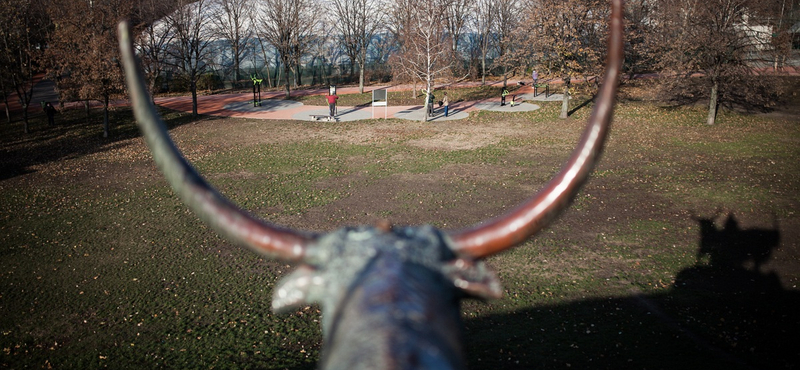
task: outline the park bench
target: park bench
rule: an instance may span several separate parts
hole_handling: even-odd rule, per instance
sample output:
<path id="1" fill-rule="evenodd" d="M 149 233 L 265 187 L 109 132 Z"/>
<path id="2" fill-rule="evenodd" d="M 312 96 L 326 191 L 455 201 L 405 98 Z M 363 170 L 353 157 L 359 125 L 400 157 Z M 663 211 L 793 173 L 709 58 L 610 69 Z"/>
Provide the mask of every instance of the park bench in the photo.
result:
<path id="1" fill-rule="evenodd" d="M 329 121 L 337 121 L 339 120 L 335 117 L 328 115 L 317 115 L 313 114 L 309 116 L 311 117 L 316 121 L 322 120 Z"/>
<path id="2" fill-rule="evenodd" d="M 542 83 L 539 83 L 533 84 L 534 92 L 534 97 L 540 95 L 539 90 L 537 89 L 544 87 L 545 89 L 545 98 L 548 98 L 550 94 L 549 89 L 549 84 L 546 82 Z"/>

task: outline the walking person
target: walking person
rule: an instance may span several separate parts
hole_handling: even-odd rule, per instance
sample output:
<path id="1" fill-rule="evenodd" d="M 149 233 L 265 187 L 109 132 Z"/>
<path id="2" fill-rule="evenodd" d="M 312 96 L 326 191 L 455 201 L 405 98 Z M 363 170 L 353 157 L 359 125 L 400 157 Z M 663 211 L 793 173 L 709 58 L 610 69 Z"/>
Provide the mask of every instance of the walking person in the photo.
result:
<path id="1" fill-rule="evenodd" d="M 44 110 L 48 119 L 48 125 L 52 126 L 55 125 L 54 118 L 55 112 L 56 114 L 56 110 L 49 101 L 44 106 Z"/>
<path id="2" fill-rule="evenodd" d="M 338 97 L 339 96 L 334 94 L 332 95 L 328 94 L 326 97 L 329 104 L 330 113 L 330 117 L 334 117 L 335 116 L 336 104 Z"/>
<path id="3" fill-rule="evenodd" d="M 443 100 L 442 101 L 444 108 L 444 116 L 447 117 L 449 113 L 449 101 L 446 91 L 443 96 Z"/>
<path id="4" fill-rule="evenodd" d="M 506 97 L 509 93 L 507 89 L 505 88 L 504 88 L 501 94 L 501 106 L 503 106 L 505 105 L 505 101 Z"/>
<path id="5" fill-rule="evenodd" d="M 428 112 L 431 117 L 434 113 L 434 107 L 433 105 L 435 101 L 435 97 L 433 93 L 429 91 L 428 96 Z"/>

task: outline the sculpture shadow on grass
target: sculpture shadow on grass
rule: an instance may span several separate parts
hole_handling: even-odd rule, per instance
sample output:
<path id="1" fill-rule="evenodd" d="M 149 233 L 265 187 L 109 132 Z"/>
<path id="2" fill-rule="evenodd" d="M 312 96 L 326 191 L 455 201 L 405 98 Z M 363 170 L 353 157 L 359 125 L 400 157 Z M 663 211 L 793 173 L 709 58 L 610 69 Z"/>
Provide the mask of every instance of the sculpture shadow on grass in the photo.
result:
<path id="1" fill-rule="evenodd" d="M 619 368 L 642 369 L 790 369 L 800 367 L 800 352 L 796 349 L 800 340 L 800 295 L 796 291 L 784 290 L 775 272 L 765 272 L 762 265 L 780 242 L 780 229 L 741 229 L 734 215 L 729 215 L 722 228 L 714 226 L 714 218 L 693 218 L 700 227 L 697 265 L 679 272 L 672 288 L 664 293 L 652 294 L 634 293 L 630 296 L 585 300 L 567 304 L 538 306 L 512 313 L 466 320 L 465 341 L 469 367 L 473 369 L 496 369 L 567 368 L 590 369 Z"/>

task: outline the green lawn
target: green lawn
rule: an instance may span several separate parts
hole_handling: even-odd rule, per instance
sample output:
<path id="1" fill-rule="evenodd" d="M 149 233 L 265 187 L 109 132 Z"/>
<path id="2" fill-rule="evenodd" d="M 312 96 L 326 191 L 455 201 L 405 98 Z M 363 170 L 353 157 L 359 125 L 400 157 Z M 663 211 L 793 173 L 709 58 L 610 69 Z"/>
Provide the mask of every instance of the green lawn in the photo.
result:
<path id="1" fill-rule="evenodd" d="M 798 366 L 798 299 L 800 216 L 800 128 L 797 116 L 722 113 L 716 126 L 704 126 L 704 108 L 665 108 L 653 103 L 623 102 L 618 106 L 611 137 L 595 176 L 557 223 L 523 246 L 487 260 L 504 283 L 504 298 L 488 302 L 464 301 L 465 346 L 470 369 L 587 368 L 790 368 Z M 36 116 L 31 135 L 20 134 L 20 122 L 0 124 L 0 310 L 0 366 L 7 368 L 313 368 L 320 355 L 319 307 L 309 306 L 289 315 L 274 315 L 269 308 L 275 282 L 295 267 L 233 247 L 206 227 L 179 202 L 155 168 L 125 108 L 113 113 L 112 139 L 103 139 L 99 113 L 87 120 L 81 111 L 58 115 L 58 127 L 48 127 Z M 463 227 L 497 215 L 531 195 L 558 169 L 577 140 L 591 104 L 565 121 L 557 119 L 561 103 L 551 103 L 538 111 L 513 114 L 478 112 L 466 120 L 435 124 L 398 120 L 337 123 L 208 118 L 196 120 L 176 112 L 164 112 L 176 142 L 204 175 L 231 199 L 260 216 L 288 226 L 318 231 L 388 219 L 399 224 L 430 224 L 447 229 Z M 451 101 L 485 94 L 478 89 L 452 92 Z M 343 96 L 341 105 L 358 104 L 364 96 Z"/>

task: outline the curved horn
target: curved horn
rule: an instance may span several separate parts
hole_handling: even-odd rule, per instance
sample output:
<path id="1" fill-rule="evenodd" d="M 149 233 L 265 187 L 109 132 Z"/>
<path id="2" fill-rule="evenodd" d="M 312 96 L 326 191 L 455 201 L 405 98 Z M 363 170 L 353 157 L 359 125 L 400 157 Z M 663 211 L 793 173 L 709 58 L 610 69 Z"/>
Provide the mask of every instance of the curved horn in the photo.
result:
<path id="1" fill-rule="evenodd" d="M 235 206 L 209 185 L 185 159 L 169 137 L 165 126 L 158 114 L 147 91 L 142 72 L 136 60 L 129 26 L 126 21 L 119 24 L 118 33 L 123 66 L 135 116 L 157 164 L 173 188 L 193 212 L 219 232 L 237 243 L 248 247 L 262 254 L 292 261 L 298 261 L 303 258 L 314 236 L 271 224 L 257 218 Z"/>
<path id="2" fill-rule="evenodd" d="M 576 148 L 568 161 L 554 178 L 538 193 L 515 209 L 493 220 L 463 230 L 448 232 L 453 244 L 453 248 L 457 253 L 478 258 L 486 257 L 517 245 L 547 226 L 567 207 L 586 180 L 598 160 L 607 136 L 612 115 L 619 75 L 623 57 L 623 26 L 622 22 L 623 0 L 613 0 L 608 46 L 607 66 L 599 97 L 596 103 L 586 128 Z"/>

